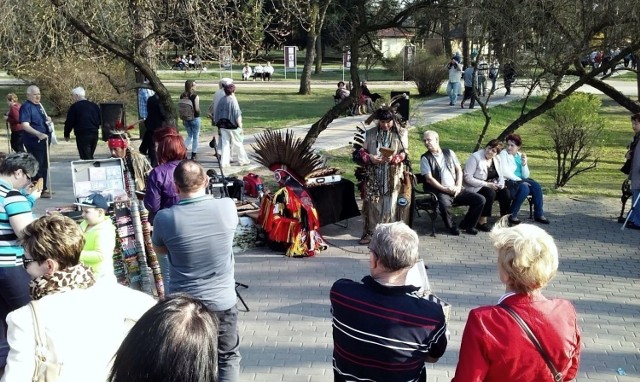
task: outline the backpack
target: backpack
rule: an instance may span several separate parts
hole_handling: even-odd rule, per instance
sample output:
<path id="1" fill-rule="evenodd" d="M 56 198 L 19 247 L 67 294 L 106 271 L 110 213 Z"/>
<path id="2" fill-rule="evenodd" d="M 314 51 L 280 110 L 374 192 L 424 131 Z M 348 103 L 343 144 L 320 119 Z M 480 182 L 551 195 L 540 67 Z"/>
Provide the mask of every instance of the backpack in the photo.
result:
<path id="1" fill-rule="evenodd" d="M 188 98 L 181 98 L 178 103 L 178 113 L 181 120 L 185 121 L 189 121 L 193 120 L 195 115 L 194 111 L 194 107 L 192 101 Z"/>
<path id="2" fill-rule="evenodd" d="M 261 197 L 264 190 L 262 182 L 259 176 L 253 173 L 250 173 L 243 177 L 244 189 L 246 195 L 253 197 Z"/>

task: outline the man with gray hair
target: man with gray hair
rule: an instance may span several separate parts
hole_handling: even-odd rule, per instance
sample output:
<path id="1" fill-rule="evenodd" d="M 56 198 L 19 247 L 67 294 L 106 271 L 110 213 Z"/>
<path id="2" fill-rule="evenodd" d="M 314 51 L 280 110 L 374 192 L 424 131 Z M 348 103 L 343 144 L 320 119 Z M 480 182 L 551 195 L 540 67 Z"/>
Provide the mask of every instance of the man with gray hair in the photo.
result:
<path id="1" fill-rule="evenodd" d="M 233 84 L 233 79 L 229 78 L 222 78 L 218 83 L 219 88 L 214 94 L 212 102 L 209 107 L 208 114 L 212 121 L 212 126 L 215 126 L 215 122 L 216 120 L 215 116 L 215 112 L 217 105 L 221 99 L 225 97 L 224 85 L 225 86 Z M 217 150 L 221 150 L 220 128 L 218 128 Z M 233 153 L 231 153 L 231 157 L 233 158 Z"/>
<path id="2" fill-rule="evenodd" d="M 76 143 L 80 159 L 87 160 L 94 159 L 94 155 L 97 145 L 101 120 L 100 109 L 98 105 L 86 99 L 86 93 L 84 87 L 77 87 L 72 90 L 72 97 L 74 102 L 70 107 L 67 113 L 64 129 L 64 135 L 65 141 L 69 142 L 72 129 L 76 138 Z"/>
<path id="3" fill-rule="evenodd" d="M 334 381 L 383 381 L 388 382 L 403 381 L 426 381 L 425 362 L 436 363 L 444 353 L 447 345 L 445 316 L 441 306 L 417 295 L 418 287 L 406 284 L 407 272 L 418 262 L 418 235 L 403 222 L 378 224 L 369 245 L 369 261 L 370 275 L 363 278 L 361 283 L 346 279 L 337 280 L 331 288 L 330 297 L 332 305 L 334 350 L 333 355 Z"/>

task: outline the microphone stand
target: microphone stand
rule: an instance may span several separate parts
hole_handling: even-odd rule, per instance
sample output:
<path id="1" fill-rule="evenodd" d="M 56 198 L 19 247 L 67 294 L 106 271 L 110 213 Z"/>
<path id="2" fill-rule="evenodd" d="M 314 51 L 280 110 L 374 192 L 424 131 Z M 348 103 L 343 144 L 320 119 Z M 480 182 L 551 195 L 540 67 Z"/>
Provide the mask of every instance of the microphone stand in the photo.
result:
<path id="1" fill-rule="evenodd" d="M 218 150 L 215 135 L 210 142 L 209 146 L 214 149 L 214 156 L 216 157 L 220 174 L 222 178 L 223 192 L 223 196 L 227 197 L 231 197 L 230 196 L 228 189 L 228 183 L 223 171 L 223 167 L 221 165 L 221 157 Z M 213 193 L 212 191 L 211 189 L 211 193 Z"/>

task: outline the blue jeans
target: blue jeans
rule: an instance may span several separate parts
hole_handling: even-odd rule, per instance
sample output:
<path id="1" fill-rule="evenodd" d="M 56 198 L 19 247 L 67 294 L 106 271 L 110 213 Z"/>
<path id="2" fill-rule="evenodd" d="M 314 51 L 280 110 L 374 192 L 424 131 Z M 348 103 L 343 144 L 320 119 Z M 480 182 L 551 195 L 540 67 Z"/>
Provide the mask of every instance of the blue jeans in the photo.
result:
<path id="1" fill-rule="evenodd" d="M 640 226 L 640 200 L 633 210 L 631 210 L 631 216 L 629 219 L 629 221 L 634 223 L 635 225 Z M 637 199 L 640 194 L 640 189 L 632 189 L 632 193 L 631 204 L 633 207 L 633 202 Z"/>
<path id="2" fill-rule="evenodd" d="M 171 293 L 170 290 L 170 264 L 168 255 L 157 255 L 157 257 L 160 268 L 163 281 L 164 291 L 166 297 Z"/>
<path id="3" fill-rule="evenodd" d="M 511 207 L 511 218 L 517 218 L 519 212 L 522 204 L 529 194 L 532 196 L 534 211 L 534 218 L 538 218 L 544 216 L 543 205 L 543 196 L 541 186 L 534 180 L 530 178 L 527 178 L 517 183 L 517 188 L 514 195 L 514 190 L 510 190 L 513 201 Z"/>
<path id="4" fill-rule="evenodd" d="M 230 309 L 223 311 L 213 311 L 218 319 L 219 330 L 218 335 L 218 382 L 239 382 L 239 377 L 240 364 L 241 356 L 239 350 L 239 337 L 237 327 L 237 319 L 238 311 L 235 306 Z"/>
<path id="5" fill-rule="evenodd" d="M 192 145 L 191 149 L 191 153 L 197 153 L 199 140 L 199 136 L 201 123 L 201 121 L 199 117 L 189 121 L 183 121 L 183 125 L 187 133 L 187 137 L 185 140 L 185 145 L 188 149 L 190 145 Z"/>
<path id="6" fill-rule="evenodd" d="M 28 304 L 31 300 L 28 285 L 30 281 L 30 277 L 26 271 L 22 266 L 17 266 L 13 267 L 0 267 L 0 318 L 2 321 L 2 329 L 0 332 L 0 368 L 4 368 L 9 350 L 9 346 L 6 337 L 6 318 L 9 313 Z"/>
<path id="7" fill-rule="evenodd" d="M 449 97 L 450 101 L 451 104 L 455 104 L 457 101 L 457 99 L 460 87 L 460 83 L 458 82 L 450 82 L 450 80 L 447 86 L 447 93 Z"/>

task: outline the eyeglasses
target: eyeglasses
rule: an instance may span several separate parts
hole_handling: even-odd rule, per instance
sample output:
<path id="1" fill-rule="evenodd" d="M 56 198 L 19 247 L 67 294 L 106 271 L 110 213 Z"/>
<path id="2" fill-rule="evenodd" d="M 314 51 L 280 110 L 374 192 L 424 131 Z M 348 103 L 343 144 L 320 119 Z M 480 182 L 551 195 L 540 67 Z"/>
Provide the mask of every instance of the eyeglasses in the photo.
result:
<path id="1" fill-rule="evenodd" d="M 33 259 L 28 259 L 23 256 L 22 259 L 23 267 L 26 269 L 30 263 L 35 262 L 37 262 L 37 260 Z"/>
<path id="2" fill-rule="evenodd" d="M 30 183 L 32 179 L 32 178 L 25 170 L 22 170 L 24 175 L 27 179 Z"/>

